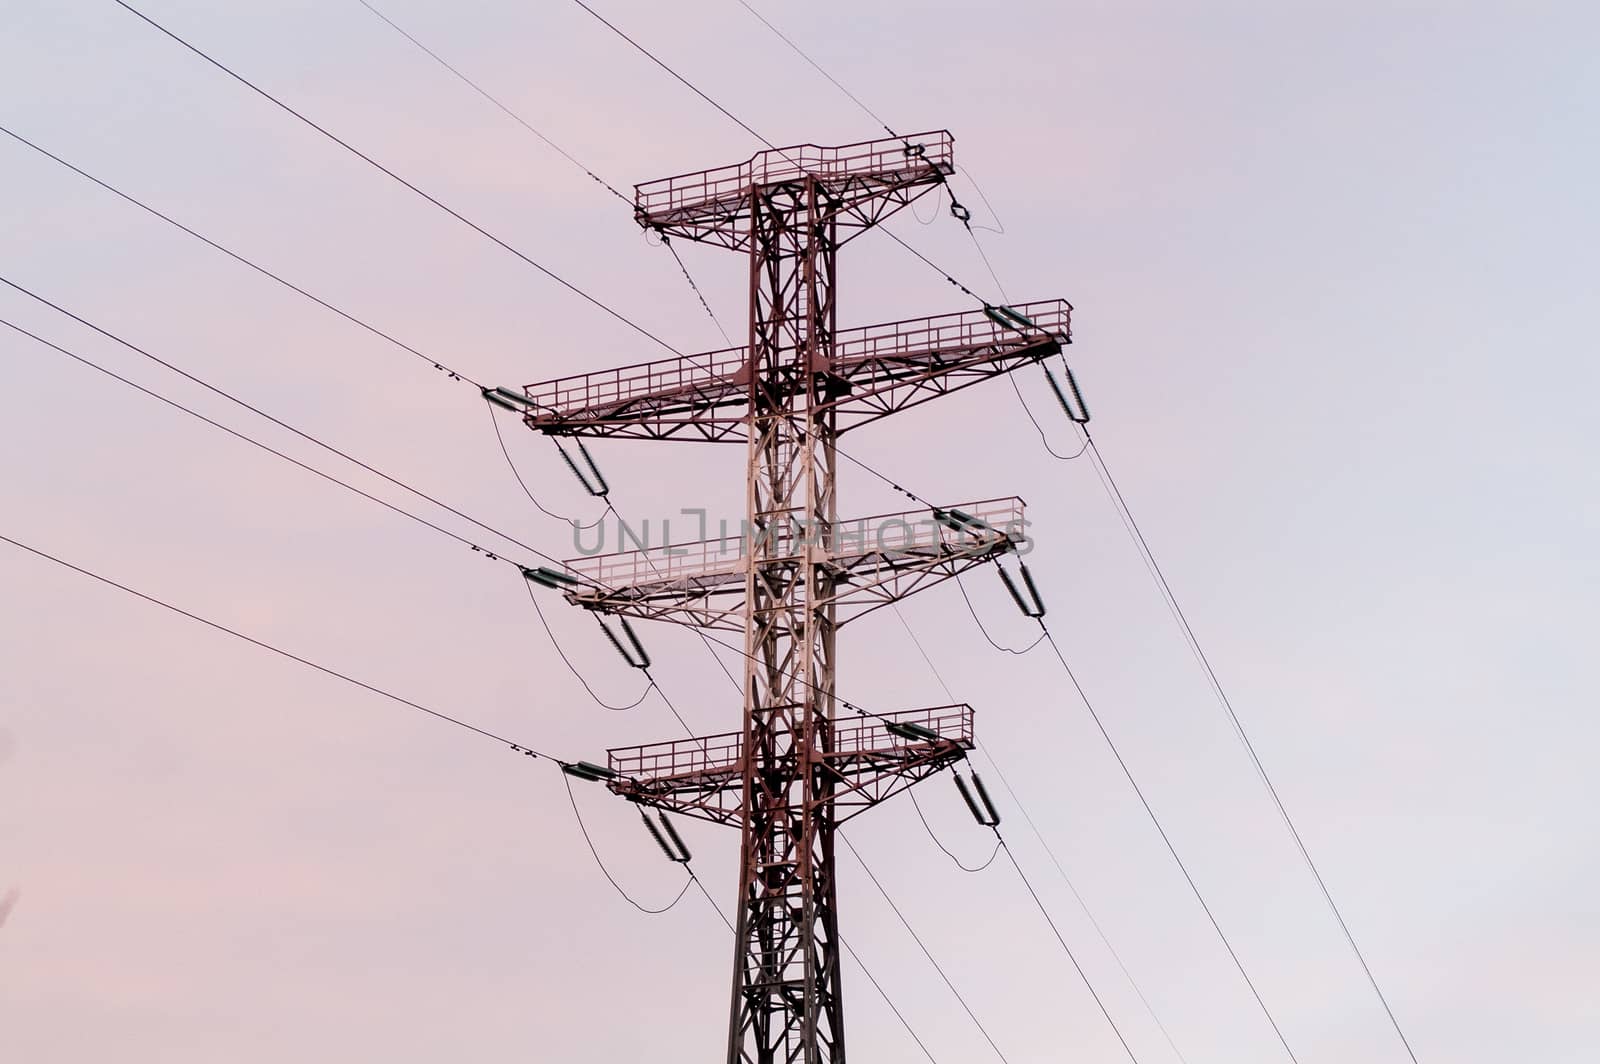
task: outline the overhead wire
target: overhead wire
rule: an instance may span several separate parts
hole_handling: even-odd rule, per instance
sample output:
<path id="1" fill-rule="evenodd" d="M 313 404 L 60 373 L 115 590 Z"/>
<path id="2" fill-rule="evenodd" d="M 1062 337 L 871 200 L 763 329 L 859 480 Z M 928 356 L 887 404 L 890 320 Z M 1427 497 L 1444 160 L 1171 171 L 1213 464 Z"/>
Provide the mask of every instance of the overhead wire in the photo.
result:
<path id="1" fill-rule="evenodd" d="M 1117 950 L 1034 821 L 989 749 L 974 744 L 974 748 L 982 752 L 1024 819 L 1034 837 L 1045 851 L 1082 912 L 1089 921 L 1101 942 L 1116 963 L 1123 976 L 1160 1032 L 1169 1047 L 1182 1064 L 1187 1064 L 1186 1058 L 1177 1045 L 1170 1032 Z M 931 674 L 953 704 L 959 701 L 944 676 L 903 613 L 896 605 L 895 610 L 907 634 L 930 670 Z M 925 818 L 919 805 L 915 805 L 915 791 L 908 792 L 926 829 L 940 849 L 945 851 L 964 871 L 977 871 L 967 868 L 939 841 Z M 1079 964 L 1046 911 L 1046 918 L 1076 968 Z M 996 850 L 983 867 L 987 867 L 1005 844 L 996 824 L 990 825 L 996 837 Z M 1029 882 L 1028 889 L 1043 912 L 1043 904 Z M 1106 1008 L 1091 984 L 1089 988 L 1104 1013 Z M 1014 866 L 1018 865 L 1014 855 L 1007 847 L 1007 856 Z M 1017 867 L 1018 874 L 1028 883 L 1021 869 Z M 1121 1031 L 1117 1030 L 1118 1038 L 1122 1038 Z M 1107 1021 L 1112 1020 L 1107 1012 Z"/>
<path id="2" fill-rule="evenodd" d="M 600 856 L 584 821 L 573 791 L 569 777 L 563 773 L 563 781 L 575 819 L 588 849 L 604 877 L 621 897 L 637 910 L 646 915 L 661 915 L 676 907 L 695 880 L 691 872 L 678 893 L 669 903 L 659 908 L 651 908 L 633 898 L 614 876 Z"/>
<path id="3" fill-rule="evenodd" d="M 143 394 L 157 400 L 274 456 L 456 541 L 494 561 L 502 561 L 515 566 L 519 564 L 513 559 L 490 550 L 464 536 L 368 492 L 350 483 L 314 467 L 203 414 L 186 405 L 154 391 L 118 374 L 86 357 L 49 340 L 6 319 L 0 319 L 0 324 Z"/>
<path id="4" fill-rule="evenodd" d="M 484 386 L 470 375 L 399 339 L 392 334 L 349 312 L 185 224 L 8 128 L 0 124 L 0 132 L 141 210 L 170 225 L 292 292 L 305 298 L 397 348 L 416 357 L 454 380 L 463 381 L 482 390 Z M 572 521 L 548 510 L 533 494 L 517 470 L 502 440 L 502 452 L 524 492 L 542 512 L 565 521 Z"/>
<path id="5" fill-rule="evenodd" d="M 884 1001 L 896 1018 L 906 1030 L 926 1058 L 933 1064 L 938 1063 L 922 1038 L 874 974 L 844 936 L 840 935 L 839 942 Z M 733 923 L 693 872 L 692 867 L 686 862 L 692 881 L 710 906 L 731 933 L 737 933 Z"/>
<path id="6" fill-rule="evenodd" d="M 210 238 L 182 222 L 87 171 L 7 127 L 0 125 L 0 132 L 126 202 L 176 228 L 261 275 L 322 307 L 364 330 L 407 352 L 449 376 L 481 388 L 481 384 L 463 371 L 454 368 L 288 280 L 279 274 Z"/>
<path id="7" fill-rule="evenodd" d="M 1037 620 L 1078 697 L 1086 709 L 1190 889 L 1291 1062 L 1298 1064 L 1298 1060 L 1277 1019 L 1261 994 L 1179 853 L 1160 819 L 1130 769 L 1120 750 L 1057 643 L 1042 620 Z"/>
<path id="8" fill-rule="evenodd" d="M 563 147 L 532 124 L 516 111 L 438 53 L 367 0 L 357 0 L 369 11 L 511 119 L 577 168 L 612 195 L 631 207 L 633 201 Z"/>
<path id="9" fill-rule="evenodd" d="M 559 766 L 569 763 L 527 744 L 511 739 L 461 718 L 425 705 L 226 625 L 193 612 L 157 596 L 140 590 L 42 549 L 0 533 L 0 541 L 47 561 L 222 633 L 411 709 L 494 741 L 509 748 L 514 752 L 537 758 L 543 758 Z"/>
<path id="10" fill-rule="evenodd" d="M 335 446 L 283 420 L 107 329 L 92 322 L 61 305 L 0 274 L 0 282 L 84 326 L 98 334 L 281 428 L 415 496 L 424 500 L 552 564 L 564 567 L 564 563 L 510 534 L 487 524 Z M 476 549 L 483 549 L 459 536 L 454 536 Z"/>
<path id="11" fill-rule="evenodd" d="M 1409 1058 L 1416 1064 L 1418 1059 L 1410 1041 L 1342 913 L 1240 718 L 1135 518 L 1087 426 L 1080 426 L 1091 461 L 1144 561 L 1242 745 L 1351 950 L 1354 954 Z"/>
<path id="12" fill-rule="evenodd" d="M 485 405 L 501 452 L 516 481 L 526 496 L 538 510 L 550 517 L 570 525 L 576 530 L 587 530 L 595 527 L 604 521 L 604 511 L 592 522 L 584 523 L 577 520 L 554 512 L 545 507 L 529 488 L 510 453 L 500 428 L 494 405 L 485 401 Z"/>
<path id="13" fill-rule="evenodd" d="M 209 64 L 452 217 L 635 332 L 672 353 L 682 355 L 682 351 L 552 270 L 383 164 L 230 68 L 200 48 L 143 13 L 124 0 L 112 1 Z"/>
<path id="14" fill-rule="evenodd" d="M 842 841 L 913 939 L 995 1054 L 1003 1063 L 1009 1060 L 982 1023 L 964 996 L 939 963 L 921 937 L 912 926 L 904 913 L 885 888 L 846 835 L 840 834 L 836 837 Z"/>
<path id="15" fill-rule="evenodd" d="M 660 68 L 765 146 L 769 150 L 777 153 L 803 172 L 804 167 L 769 139 L 757 131 L 620 28 L 582 0 L 572 1 Z M 987 301 L 947 271 L 890 230 L 883 228 L 881 232 L 939 274 L 946 281 L 970 297 L 986 305 Z M 941 173 L 940 184 L 945 181 Z"/>
<path id="16" fill-rule="evenodd" d="M 626 195 L 508 105 L 409 31 L 405 29 L 367 0 L 358 0 L 364 7 L 458 79 L 579 170 L 610 194 L 632 208 L 634 204 Z M 665 234 L 661 233 L 662 244 L 667 247 L 689 287 L 726 341 L 732 343 L 720 320 L 710 306 L 680 255 Z"/>

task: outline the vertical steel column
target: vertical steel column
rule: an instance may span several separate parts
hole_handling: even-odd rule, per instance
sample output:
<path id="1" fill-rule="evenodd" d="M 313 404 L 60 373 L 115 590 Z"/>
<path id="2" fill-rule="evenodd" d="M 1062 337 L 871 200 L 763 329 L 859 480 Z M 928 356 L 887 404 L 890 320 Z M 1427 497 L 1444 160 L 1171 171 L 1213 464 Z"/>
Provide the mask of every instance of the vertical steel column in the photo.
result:
<path id="1" fill-rule="evenodd" d="M 815 177 L 751 189 L 750 397 L 747 502 L 750 541 L 746 593 L 746 662 L 743 783 L 744 821 L 727 1064 L 840 1064 L 844 1057 L 833 847 L 833 788 L 819 757 L 833 742 L 835 622 L 830 571 L 824 563 L 837 517 L 833 412 L 819 407 L 832 361 L 836 235 L 833 208 Z"/>

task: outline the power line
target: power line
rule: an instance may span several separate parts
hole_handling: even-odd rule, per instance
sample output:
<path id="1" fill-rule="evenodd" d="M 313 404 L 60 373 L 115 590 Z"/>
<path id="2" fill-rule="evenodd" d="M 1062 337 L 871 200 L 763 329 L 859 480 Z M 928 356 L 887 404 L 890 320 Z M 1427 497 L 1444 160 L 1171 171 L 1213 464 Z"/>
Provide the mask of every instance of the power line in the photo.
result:
<path id="1" fill-rule="evenodd" d="M 822 76 L 847 97 L 892 137 L 901 136 L 858 97 L 836 79 L 776 26 L 745 0 L 738 0 L 742 7 L 757 19 Z"/>
<path id="2" fill-rule="evenodd" d="M 1172 1036 L 1129 969 L 1103 929 L 1101 925 L 1067 873 L 1064 867 L 1047 842 L 1001 768 L 998 762 L 987 748 L 982 748 L 983 753 L 1017 808 L 1031 832 L 1050 858 L 1056 870 L 1072 895 L 1078 906 L 1090 923 L 1100 940 L 1112 957 L 1130 986 L 1176 1056 L 1183 1064 L 1187 1064 L 1185 1056 L 1178 1048 Z M 952 702 L 958 701 L 953 691 L 945 679 L 932 658 L 928 653 L 914 630 L 896 604 L 895 611 L 910 638 L 929 668 L 930 672 Z M 948 850 L 939 841 L 928 824 L 927 820 L 923 818 L 924 826 L 939 848 L 943 850 L 965 871 L 976 871 L 982 869 L 968 869 Z M 995 830 L 997 845 L 995 854 L 991 854 L 989 860 L 983 867 L 987 867 L 997 854 L 999 848 L 1005 844 L 997 828 Z M 919 816 L 922 817 L 922 811 L 916 803 L 914 791 L 907 793 L 911 798 Z M 1008 847 L 1007 856 L 1015 866 L 1016 860 Z M 1042 633 L 1034 645 L 1045 638 Z M 1055 931 L 1055 923 L 1051 920 L 1051 926 Z M 999 647 L 998 649 L 1006 650 L 1007 648 Z M 1011 653 L 1020 653 L 1015 651 L 1007 651 Z M 1023 874 L 1018 867 L 1019 875 Z M 1077 965 L 1076 958 L 1072 962 Z M 1036 903 L 1039 899 L 1035 894 Z M 1047 912 L 1046 919 L 1050 920 Z M 1091 993 L 1095 992 L 1091 986 Z M 980 631 L 982 626 L 979 621 Z M 1032 893 L 1031 883 L 1029 888 Z M 1098 995 L 1095 996 L 1098 1003 Z M 969 600 L 969 610 L 971 605 Z"/>
<path id="3" fill-rule="evenodd" d="M 1413 1064 L 1417 1064 L 1417 1057 L 1389 1002 L 1357 942 L 1246 730 L 1146 539 L 1087 427 L 1082 427 L 1086 448 L 1101 479 L 1165 599 L 1235 731 L 1330 910 Z"/>
<path id="4" fill-rule="evenodd" d="M 995 832 L 1000 848 L 1004 852 L 1058 941 L 1075 970 L 1086 987 L 1130 1059 L 1138 1064 L 1138 1059 L 1085 972 L 1018 862 L 996 828 Z"/>
<path id="5" fill-rule="evenodd" d="M 482 388 L 481 384 L 462 371 L 452 367 L 316 295 L 194 229 L 81 168 L 10 129 L 0 125 L 0 132 L 132 205 L 172 226 L 293 292 L 306 298 L 368 332 L 411 354 L 452 377 Z"/>
<path id="6" fill-rule="evenodd" d="M 1113 739 L 1053 637 L 1040 619 L 1039 624 L 1073 687 L 1092 719 L 1191 890 L 1289 1058 L 1295 1064 L 1299 1062 L 1275 1017 L 1265 1002 L 1181 857 L 1162 823 L 1136 780 Z"/>
<path id="7" fill-rule="evenodd" d="M 912 926 L 904 914 L 853 845 L 847 836 L 840 834 L 838 838 L 842 841 L 898 918 L 977 1028 L 998 1058 L 1005 1063 L 1008 1059 L 978 1018 L 964 997 Z"/>
<path id="8" fill-rule="evenodd" d="M 614 24 L 606 19 L 582 0 L 573 0 L 577 5 L 692 92 L 771 150 L 779 151 L 778 147 L 700 89 Z"/>
<path id="9" fill-rule="evenodd" d="M 546 515 L 570 525 L 576 530 L 589 530 L 604 521 L 604 512 L 594 521 L 586 524 L 554 512 L 545 507 L 531 491 L 511 456 L 500 428 L 494 405 L 486 401 L 485 405 L 501 452 L 519 487 L 536 508 Z"/>
<path id="10" fill-rule="evenodd" d="M 564 567 L 563 563 L 512 535 L 495 528 L 322 440 L 282 420 L 106 329 L 1 275 L 0 284 L 6 285 L 124 347 L 250 412 L 424 500 L 555 565 Z M 447 532 L 478 550 L 478 545 Z"/>
<path id="11" fill-rule="evenodd" d="M 476 81 L 448 61 L 413 34 L 404 29 L 367 0 L 358 0 L 364 7 L 482 97 L 574 166 L 616 198 L 633 208 L 633 201 L 500 99 L 487 91 Z M 728 343 L 732 343 L 679 254 L 671 245 L 664 234 L 660 234 L 664 246 L 668 247 L 691 291 Z"/>
<path id="12" fill-rule="evenodd" d="M 772 151 L 776 152 L 799 169 L 804 169 L 800 164 L 765 136 L 758 132 L 617 26 L 602 16 L 582 0 L 572 0 L 579 6 L 676 80 Z M 986 305 L 987 301 L 926 256 L 885 227 L 881 232 L 939 274 L 946 281 L 970 297 Z M 945 179 L 940 175 L 940 184 Z"/>
<path id="13" fill-rule="evenodd" d="M 565 764 L 562 760 L 525 744 L 512 740 L 447 713 L 429 707 L 304 657 L 178 606 L 170 602 L 139 590 L 41 549 L 0 533 L 0 541 L 103 584 L 245 642 L 432 717 L 492 740 L 525 755 L 548 760 L 558 765 Z"/>
<path id="14" fill-rule="evenodd" d="M 523 581 L 540 623 L 546 633 L 562 662 L 580 683 L 593 701 L 604 709 L 615 712 L 622 712 L 631 710 L 643 703 L 655 686 L 653 682 L 648 682 L 644 690 L 632 703 L 625 705 L 611 705 L 599 697 L 559 644 L 528 581 Z"/>
<path id="15" fill-rule="evenodd" d="M 572 789 L 570 778 L 563 772 L 563 781 L 575 819 L 589 851 L 603 875 L 620 896 L 636 909 L 647 915 L 660 915 L 674 908 L 682 899 L 692 884 L 694 878 L 692 872 L 678 893 L 671 902 L 660 908 L 652 909 L 635 900 L 621 885 L 604 863 L 584 822 Z"/>
<path id="16" fill-rule="evenodd" d="M 228 76 L 449 215 L 557 283 L 639 334 L 674 354 L 681 355 L 681 351 L 634 321 L 564 278 L 384 165 L 281 100 L 269 93 L 175 33 L 150 18 L 123 0 L 114 0 L 118 5 Z"/>
<path id="17" fill-rule="evenodd" d="M 838 940 L 876 990 L 931 1064 L 938 1063 L 923 1040 L 872 972 L 843 935 Z M 690 875 L 694 884 L 730 932 L 735 933 L 734 925 L 690 868 Z"/>
<path id="18" fill-rule="evenodd" d="M 291 464 L 452 539 L 491 559 L 517 565 L 514 560 L 502 557 L 465 537 L 293 457 L 213 419 L 181 403 L 142 386 L 87 358 L 4 319 L 0 319 L 0 324 L 143 394 L 164 403 Z"/>
<path id="19" fill-rule="evenodd" d="M 482 97 L 550 148 L 556 152 L 615 197 L 632 206 L 632 201 L 568 151 L 530 123 L 518 113 L 411 33 L 407 31 L 367 0 L 358 0 L 364 7 Z"/>

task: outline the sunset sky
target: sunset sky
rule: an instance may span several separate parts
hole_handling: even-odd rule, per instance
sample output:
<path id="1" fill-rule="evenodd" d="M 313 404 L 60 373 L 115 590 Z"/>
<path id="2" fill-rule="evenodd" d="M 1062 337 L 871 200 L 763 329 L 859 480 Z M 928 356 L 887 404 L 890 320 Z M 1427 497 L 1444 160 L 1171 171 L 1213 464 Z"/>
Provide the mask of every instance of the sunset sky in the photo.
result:
<path id="1" fill-rule="evenodd" d="M 1422 1064 L 1592 1064 L 1600 1041 L 1596 651 L 1600 635 L 1600 379 L 1595 352 L 1598 14 L 1587 4 L 1328 0 L 987 4 L 762 0 L 758 7 L 897 131 L 951 130 L 959 178 L 998 286 L 960 226 L 930 197 L 888 227 L 991 302 L 1068 298 L 1075 305 L 1072 363 L 1094 414 L 1094 435 Z M 17 1064 L 722 1060 L 732 937 L 696 890 L 658 917 L 628 906 L 594 864 L 556 769 L 0 543 L 0 1053 Z M 679 734 L 656 693 L 628 713 L 601 709 L 560 659 L 516 571 L 0 327 L 0 534 L 522 744 L 574 759 Z M 476 380 L 510 386 L 662 356 L 647 340 L 230 79 L 110 0 L 7 0 L 0 12 L 0 125 Z M 1401 1064 L 1408 1059 L 1087 459 L 1053 460 L 1005 382 L 991 382 L 846 436 L 849 452 L 936 501 L 1026 498 L 1048 623 L 1303 1064 Z M 576 555 L 571 528 L 534 508 L 512 477 L 476 390 L 287 290 L 1 134 L 0 275 L 558 559 Z M 1039 842 L 1044 837 L 1188 1064 L 1270 1064 L 1287 1059 L 1053 656 L 996 652 L 950 583 L 903 606 L 938 675 L 890 610 L 844 630 L 840 694 L 875 711 L 970 701 L 981 751 L 1008 843 L 1143 1064 L 1179 1060 Z M 129 0 L 135 7 L 652 333 L 689 352 L 726 346 L 671 258 L 605 189 L 352 0 Z M 761 144 L 567 0 L 371 1 L 615 187 L 747 159 Z M 1012 1064 L 1126 1059 L 1013 869 L 960 872 L 901 797 L 844 829 Z M 593 5 L 774 144 L 844 144 L 883 131 L 734 0 L 601 0 Z M 0 318 L 511 558 L 525 555 L 0 284 Z M 999 1059 L 847 852 L 840 858 L 842 932 L 941 1064 Z M 628 518 L 742 517 L 744 448 L 604 441 L 590 447 Z M 879 233 L 840 252 L 842 326 L 970 309 L 974 302 Z M 646 908 L 666 905 L 684 885 L 621 800 L 574 781 L 582 819 L 612 876 Z M 698 732 L 735 730 L 739 700 L 692 631 L 641 624 L 661 688 Z M 539 591 L 555 639 L 602 700 L 625 705 L 644 689 L 584 614 Z M 851 1056 L 862 1064 L 926 1059 L 853 962 L 844 971 Z M 499 414 L 509 453 L 544 507 L 590 520 L 600 513 L 546 442 Z M 730 333 L 745 332 L 745 261 L 726 250 L 680 245 L 684 261 Z M 971 865 L 992 845 L 945 779 L 916 790 L 938 840 Z M 709 893 L 731 912 L 738 854 L 733 830 L 680 820 Z M 1035 633 L 988 571 L 965 582 L 990 635 L 1019 648 Z M 1014 379 L 1058 453 L 1079 449 L 1036 368 Z M 910 504 L 846 464 L 840 511 L 874 515 Z"/>

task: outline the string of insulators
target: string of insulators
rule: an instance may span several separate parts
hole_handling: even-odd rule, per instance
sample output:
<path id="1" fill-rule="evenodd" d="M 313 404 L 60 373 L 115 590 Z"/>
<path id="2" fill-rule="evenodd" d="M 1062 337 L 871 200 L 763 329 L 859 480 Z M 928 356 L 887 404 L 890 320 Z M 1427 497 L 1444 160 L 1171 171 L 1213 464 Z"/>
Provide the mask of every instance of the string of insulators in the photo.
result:
<path id="1" fill-rule="evenodd" d="M 597 622 L 608 640 L 630 666 L 642 670 L 648 670 L 653 662 L 625 617 L 618 619 L 629 646 L 625 646 L 622 640 L 618 638 L 600 617 L 596 615 Z"/>
<path id="2" fill-rule="evenodd" d="M 984 304 L 983 313 L 1001 327 L 1017 331 L 1032 332 L 1042 331 L 1038 325 L 1030 319 L 1008 306 L 1000 305 Z"/>
<path id="3" fill-rule="evenodd" d="M 1047 366 L 1044 371 L 1047 381 L 1059 404 L 1070 420 L 1077 424 L 1087 424 L 1090 420 L 1090 414 L 1078 385 L 1069 366 L 1063 360 L 1063 369 L 1072 398 L 1071 404 L 1057 382 L 1055 377 Z"/>
<path id="4" fill-rule="evenodd" d="M 886 731 L 903 739 L 914 742 L 938 742 L 942 740 L 940 733 L 925 726 L 909 722 L 885 721 L 884 726 Z"/>
<path id="5" fill-rule="evenodd" d="M 642 821 L 647 830 L 669 861 L 686 865 L 692 860 L 692 855 L 673 825 L 666 817 L 664 812 L 658 812 L 660 827 L 641 809 L 640 813 Z"/>
<path id="6" fill-rule="evenodd" d="M 581 581 L 559 571 L 542 566 L 536 567 L 525 567 L 521 569 L 522 574 L 527 580 L 545 587 L 559 590 L 566 587 L 581 586 Z"/>
<path id="7" fill-rule="evenodd" d="M 947 509 L 933 508 L 932 514 L 935 521 L 956 532 L 980 535 L 989 535 L 998 534 L 998 530 L 991 525 L 958 509 Z"/>
<path id="8" fill-rule="evenodd" d="M 501 387 L 485 387 L 480 390 L 484 399 L 494 405 L 519 414 L 527 413 L 534 404 L 525 394 Z"/>
<path id="9" fill-rule="evenodd" d="M 1010 596 L 1024 615 L 1031 619 L 1040 619 L 1045 615 L 1046 609 L 1028 567 L 1019 560 L 1018 565 L 1027 593 L 1026 600 L 1017 587 L 1010 574 L 998 562 L 996 568 L 1003 583 Z"/>
<path id="10" fill-rule="evenodd" d="M 576 445 L 589 471 L 587 474 L 580 468 L 567 451 L 557 441 L 557 448 L 564 462 L 585 489 L 591 496 L 605 498 L 609 492 L 609 486 L 586 447 L 581 441 L 576 441 Z"/>
<path id="11" fill-rule="evenodd" d="M 608 768 L 584 761 L 569 763 L 561 763 L 562 771 L 573 777 L 592 782 L 611 780 L 619 777 L 619 773 Z"/>
<path id="12" fill-rule="evenodd" d="M 976 790 L 976 797 L 959 771 L 954 771 L 953 776 L 958 790 L 962 798 L 979 825 L 991 828 L 997 827 L 1001 820 L 1000 816 L 978 773 L 972 772 L 972 783 Z"/>

